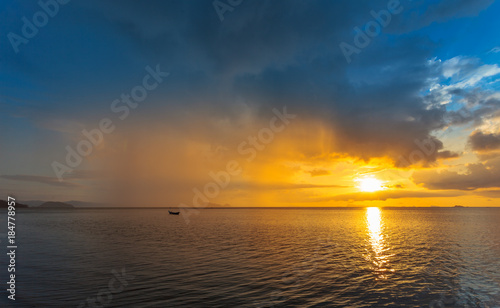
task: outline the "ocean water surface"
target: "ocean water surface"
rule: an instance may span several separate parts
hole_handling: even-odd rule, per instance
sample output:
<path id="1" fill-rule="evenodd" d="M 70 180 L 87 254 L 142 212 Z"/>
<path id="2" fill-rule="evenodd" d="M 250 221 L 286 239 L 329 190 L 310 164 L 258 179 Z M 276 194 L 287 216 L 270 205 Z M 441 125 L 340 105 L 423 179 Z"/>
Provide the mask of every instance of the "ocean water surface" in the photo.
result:
<path id="1" fill-rule="evenodd" d="M 351 208 L 345 209 L 203 209 L 187 223 L 182 216 L 169 215 L 166 209 L 82 209 L 65 211 L 57 210 L 17 210 L 16 302 L 8 301 L 6 287 L 1 292 L 0 307 L 500 307 L 500 209 L 488 208 Z M 0 260 L 0 277 L 4 287 L 7 280 L 7 258 L 4 253 Z M 2 249 L 6 250 L 6 213 L 0 214 Z"/>

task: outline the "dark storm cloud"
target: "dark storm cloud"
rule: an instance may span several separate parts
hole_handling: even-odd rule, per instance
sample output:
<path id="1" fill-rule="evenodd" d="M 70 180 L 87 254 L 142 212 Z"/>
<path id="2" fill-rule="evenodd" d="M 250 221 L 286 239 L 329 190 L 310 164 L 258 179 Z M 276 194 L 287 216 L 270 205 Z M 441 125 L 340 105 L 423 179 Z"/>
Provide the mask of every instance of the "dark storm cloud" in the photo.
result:
<path id="1" fill-rule="evenodd" d="M 494 0 L 479 0 L 475 1 L 471 0 L 444 0 L 431 2 L 423 0 L 415 0 L 411 1 L 406 2 L 407 9 L 398 18 L 407 21 L 400 26 L 396 28 L 400 31 L 408 31 L 418 29 L 429 25 L 435 22 L 442 22 L 457 18 L 468 16 L 476 16 L 483 10 L 494 2 Z"/>
<path id="2" fill-rule="evenodd" d="M 490 99 L 486 101 L 480 100 L 476 103 L 478 107 L 471 109 L 464 107 L 456 111 L 448 111 L 445 116 L 445 119 L 449 125 L 463 125 L 471 123 L 476 127 L 482 125 L 485 119 L 489 119 L 494 118 L 500 116 L 500 102 L 496 99 Z"/>
<path id="3" fill-rule="evenodd" d="M 444 170 L 440 172 L 436 171 L 416 171 L 413 176 L 413 181 L 417 184 L 432 190 L 474 190 L 484 188 L 496 188 L 500 187 L 500 159 L 498 157 L 486 162 L 467 165 L 465 173 L 459 173 L 454 171 Z"/>
<path id="4" fill-rule="evenodd" d="M 369 11 L 386 9 L 388 1 L 245 1 L 220 22 L 211 1 L 101 1 L 71 2 L 15 56 L 7 43 L 0 48 L 12 84 L 17 80 L 31 80 L 36 98 L 29 106 L 21 106 L 23 116 L 36 119 L 37 123 L 59 117 L 83 121 L 108 112 L 109 103 L 123 92 L 136 85 L 145 66 L 160 63 L 170 74 L 169 79 L 141 109 L 151 123 L 178 119 L 180 114 L 202 103 L 211 112 L 206 115 L 217 119 L 235 116 L 231 106 L 239 99 L 263 112 L 286 104 L 291 112 L 310 117 L 334 132 L 331 151 L 343 153 L 367 160 L 374 157 L 388 157 L 395 161 L 416 149 L 415 141 L 428 139 L 431 132 L 444 126 L 445 107 L 429 105 L 418 95 L 439 72 L 435 64 L 429 63 L 435 44 L 425 37 L 405 35 L 405 31 L 458 16 L 475 15 L 493 1 L 445 1 L 438 4 L 425 1 L 401 1 L 404 11 L 349 64 L 339 48 L 341 42 L 352 43 L 355 26 L 361 27 L 373 18 Z M 21 23 L 11 16 L 13 22 L 2 32 L 19 31 Z M 35 5 L 19 12 L 18 18 L 32 14 L 37 9 Z M 437 152 L 424 158 L 432 163 L 437 157 Z M 402 34 L 396 41 L 390 34 L 396 32 Z M 14 97 L 22 94 L 22 89 L 13 92 Z M 437 149 L 442 149 L 442 143 L 437 140 Z M 314 157 L 320 153 L 307 153 Z M 403 16 L 411 16 L 408 22 Z"/>
<path id="5" fill-rule="evenodd" d="M 500 134 L 490 133 L 484 133 L 480 131 L 475 131 L 470 135 L 469 140 L 471 146 L 474 151 L 486 152 L 487 151 L 496 150 L 500 148 Z"/>
<path id="6" fill-rule="evenodd" d="M 447 159 L 456 158 L 460 157 L 460 153 L 453 152 L 448 150 L 444 150 L 446 151 L 441 151 L 437 153 L 437 157 L 440 159 Z"/>
<path id="7" fill-rule="evenodd" d="M 237 78 L 235 86 L 239 93 L 265 105 L 277 106 L 284 102 L 294 110 L 298 110 L 302 113 L 312 113 L 335 131 L 335 151 L 342 152 L 365 159 L 376 157 L 388 156 L 395 160 L 400 156 L 407 156 L 415 147 L 415 140 L 422 140 L 428 138 L 431 131 L 444 126 L 443 116 L 445 112 L 444 107 L 438 106 L 429 109 L 417 93 L 427 85 L 427 80 L 435 74 L 435 68 L 427 63 L 428 51 L 418 46 L 432 45 L 425 40 L 401 40 L 388 49 L 384 44 L 375 44 L 365 51 L 350 66 L 340 57 L 336 58 L 329 54 L 316 54 L 316 50 L 306 58 L 291 64 L 286 68 L 269 68 L 257 74 L 247 74 Z M 435 155 L 426 157 L 430 161 L 435 160 Z"/>

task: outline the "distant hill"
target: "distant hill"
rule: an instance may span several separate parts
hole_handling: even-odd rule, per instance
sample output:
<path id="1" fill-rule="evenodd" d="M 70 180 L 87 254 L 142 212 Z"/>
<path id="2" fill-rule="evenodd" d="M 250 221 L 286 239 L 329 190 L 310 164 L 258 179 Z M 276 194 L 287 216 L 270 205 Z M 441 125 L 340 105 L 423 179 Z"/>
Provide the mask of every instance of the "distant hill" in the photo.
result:
<path id="1" fill-rule="evenodd" d="M 74 208 L 74 206 L 70 204 L 61 202 L 46 202 L 42 204 L 37 208 L 66 208 L 70 209 Z"/>
<path id="2" fill-rule="evenodd" d="M 28 205 L 30 207 L 37 207 L 45 202 L 46 201 L 36 200 L 22 200 L 24 201 L 20 201 L 24 204 Z"/>
<path id="3" fill-rule="evenodd" d="M 71 204 L 75 207 L 78 208 L 83 207 L 81 208 L 90 207 L 114 207 L 111 205 L 103 203 L 91 202 L 84 201 L 70 200 L 72 201 L 67 201 L 67 203 Z"/>
<path id="4" fill-rule="evenodd" d="M 7 208 L 8 206 L 8 202 L 4 200 L 0 200 L 0 208 Z M 23 204 L 19 203 L 16 202 L 15 205 L 16 208 L 28 208 L 28 205 Z"/>
<path id="5" fill-rule="evenodd" d="M 66 203 L 72 205 L 76 208 L 83 207 L 110 207 L 112 206 L 102 203 L 89 202 L 83 201 L 72 200 L 68 201 L 64 201 L 63 203 Z M 45 203 L 47 201 L 37 200 L 31 200 L 27 201 L 22 201 L 22 203 L 26 204 L 30 207 L 39 207 L 40 205 Z"/>

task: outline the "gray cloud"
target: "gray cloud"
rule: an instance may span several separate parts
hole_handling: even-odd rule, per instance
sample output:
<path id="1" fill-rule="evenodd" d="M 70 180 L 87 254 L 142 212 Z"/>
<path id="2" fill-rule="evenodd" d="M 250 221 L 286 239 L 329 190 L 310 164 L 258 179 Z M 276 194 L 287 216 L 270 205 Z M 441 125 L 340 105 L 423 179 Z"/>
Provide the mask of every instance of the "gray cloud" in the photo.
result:
<path id="1" fill-rule="evenodd" d="M 328 198 L 323 198 L 319 201 L 369 201 L 380 200 L 384 201 L 389 199 L 412 198 L 427 198 L 450 197 L 454 197 L 459 196 L 464 194 L 461 192 L 433 192 L 411 191 L 397 190 L 399 191 L 390 190 L 386 191 L 382 191 L 374 193 L 362 192 L 346 194 L 343 194 Z"/>
<path id="2" fill-rule="evenodd" d="M 19 181 L 32 182 L 45 184 L 54 186 L 65 187 L 76 187 L 81 186 L 78 184 L 66 181 L 60 182 L 57 178 L 44 176 L 26 175 L 1 175 L 0 177 L 9 180 Z"/>
<path id="3" fill-rule="evenodd" d="M 419 29 L 427 26 L 435 22 L 443 22 L 449 20 L 467 16 L 476 16 L 483 10 L 492 4 L 495 0 L 444 0 L 436 2 L 428 2 L 421 0 L 416 1 L 401 1 L 406 7 L 403 13 L 397 18 L 404 20 L 399 30 L 400 32 Z"/>
<path id="4" fill-rule="evenodd" d="M 478 195 L 490 198 L 500 198 L 500 190 L 484 190 L 480 191 L 477 191 L 476 194 L 478 194 Z"/>
<path id="5" fill-rule="evenodd" d="M 438 74 L 437 67 L 428 63 L 434 43 L 425 38 L 401 38 L 388 49 L 383 36 L 378 38 L 348 65 L 338 46 L 340 42 L 352 40 L 352 28 L 370 20 L 369 10 L 386 8 L 387 1 L 365 1 L 354 3 L 346 1 L 291 2 L 285 7 L 279 2 L 266 1 L 257 3 L 249 2 L 240 6 L 221 24 L 210 4 L 176 3 L 172 6 L 161 3 L 137 5 L 133 2 L 120 3 L 120 10 L 114 2 L 97 5 L 107 18 L 113 21 L 122 35 L 142 48 L 147 56 L 171 63 L 171 87 L 163 107 L 166 111 L 177 102 L 182 102 L 184 108 L 193 107 L 201 101 L 210 107 L 213 119 L 231 118 L 237 116 L 231 107 L 237 98 L 264 111 L 286 104 L 294 112 L 309 116 L 334 132 L 330 150 L 365 159 L 388 156 L 395 161 L 401 156 L 407 156 L 416 149 L 415 140 L 427 139 L 433 130 L 445 127 L 445 110 L 443 106 L 430 106 L 416 94 L 428 85 L 428 80 Z M 401 1 L 411 11 L 429 15 L 428 20 L 445 19 L 458 11 L 466 13 L 486 6 L 487 2 L 476 3 L 468 2 L 442 7 L 419 3 L 424 9 L 417 10 L 417 4 Z M 150 121 L 158 117 L 157 108 L 151 108 Z M 429 163 L 438 158 L 436 152 L 424 158 Z M 307 157 L 323 154 L 306 150 Z M 400 20 L 392 22 L 395 27 L 405 22 Z M 157 50 L 162 54 L 151 54 Z M 189 83 L 189 90 L 183 89 Z"/>
<path id="6" fill-rule="evenodd" d="M 500 134 L 490 133 L 484 133 L 480 131 L 474 131 L 469 137 L 469 141 L 472 148 L 475 151 L 485 152 L 500 149 Z"/>
<path id="7" fill-rule="evenodd" d="M 416 171 L 413 175 L 413 181 L 417 184 L 432 190 L 475 190 L 483 188 L 496 188 L 500 187 L 500 160 L 498 157 L 486 162 L 467 165 L 466 171 L 462 173 L 447 170 L 439 171 Z"/>
<path id="8" fill-rule="evenodd" d="M 460 155 L 460 153 L 453 152 L 448 150 L 444 150 L 446 151 L 441 151 L 437 153 L 437 157 L 440 159 L 447 159 L 458 158 Z"/>

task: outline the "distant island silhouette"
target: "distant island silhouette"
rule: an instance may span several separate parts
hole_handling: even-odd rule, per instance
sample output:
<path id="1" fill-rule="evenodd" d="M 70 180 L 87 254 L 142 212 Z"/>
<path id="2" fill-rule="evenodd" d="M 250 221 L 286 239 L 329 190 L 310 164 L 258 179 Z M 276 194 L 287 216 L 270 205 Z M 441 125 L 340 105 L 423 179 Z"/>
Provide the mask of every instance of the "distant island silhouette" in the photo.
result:
<path id="1" fill-rule="evenodd" d="M 62 202 L 58 202 L 50 201 L 44 203 L 37 207 L 40 208 L 55 208 L 62 209 L 60 208 L 69 209 L 73 209 L 74 207 L 73 205 L 66 203 Z"/>
<path id="2" fill-rule="evenodd" d="M 15 208 L 22 208 L 37 209 L 41 208 L 42 209 L 73 209 L 76 208 L 72 205 L 68 203 L 51 201 L 41 203 L 40 205 L 29 205 L 22 203 L 18 203 L 16 200 L 15 204 Z M 8 202 L 4 200 L 0 200 L 0 208 L 8 208 Z"/>
<path id="3" fill-rule="evenodd" d="M 4 200 L 0 200 L 0 208 L 8 208 L 8 202 Z M 23 204 L 21 203 L 17 203 L 16 201 L 15 206 L 17 208 L 28 208 L 28 205 Z"/>

